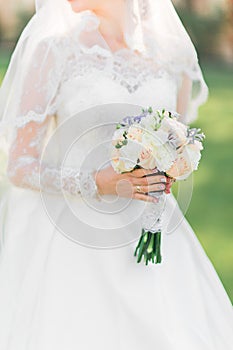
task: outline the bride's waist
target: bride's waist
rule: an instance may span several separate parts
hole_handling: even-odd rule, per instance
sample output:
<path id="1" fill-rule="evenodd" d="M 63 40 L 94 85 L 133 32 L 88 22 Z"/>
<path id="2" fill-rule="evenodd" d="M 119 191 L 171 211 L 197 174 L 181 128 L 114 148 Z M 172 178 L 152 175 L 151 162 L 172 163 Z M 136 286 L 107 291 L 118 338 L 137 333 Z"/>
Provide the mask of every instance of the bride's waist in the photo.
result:
<path id="1" fill-rule="evenodd" d="M 62 191 L 58 193 L 54 193 L 26 188 L 19 187 L 11 185 L 5 196 L 6 202 L 10 203 L 15 209 L 20 208 L 29 208 L 41 206 L 47 212 L 57 209 L 71 211 L 75 215 L 82 213 L 89 215 L 90 222 L 94 216 L 97 218 L 107 216 L 110 218 L 116 217 L 120 218 L 125 217 L 140 217 L 150 205 L 153 205 L 153 203 L 146 202 L 132 198 L 126 198 L 115 195 L 102 195 L 98 198 L 85 197 L 80 193 L 72 194 Z M 166 204 L 164 208 L 164 214 L 167 216 L 171 215 L 178 206 L 178 203 L 172 194 L 166 196 Z"/>

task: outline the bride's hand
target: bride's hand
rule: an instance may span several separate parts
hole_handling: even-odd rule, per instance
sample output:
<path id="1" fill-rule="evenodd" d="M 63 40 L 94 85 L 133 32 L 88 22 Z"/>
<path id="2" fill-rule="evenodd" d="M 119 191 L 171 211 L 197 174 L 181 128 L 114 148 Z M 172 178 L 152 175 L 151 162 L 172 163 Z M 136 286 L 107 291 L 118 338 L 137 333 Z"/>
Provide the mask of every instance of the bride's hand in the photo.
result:
<path id="1" fill-rule="evenodd" d="M 150 195 L 145 193 L 155 191 L 167 191 L 168 189 L 167 178 L 162 175 L 158 175 L 158 171 L 156 169 L 152 170 L 141 169 L 137 169 L 131 172 L 128 172 L 123 174 L 119 174 L 115 172 L 112 166 L 110 166 L 94 173 L 96 184 L 98 188 L 99 193 L 103 195 L 108 194 L 116 194 L 121 197 L 132 198 L 149 202 L 157 202 L 158 200 Z M 144 176 L 150 174 L 154 174 L 147 177 Z"/>
<path id="2" fill-rule="evenodd" d="M 168 177 L 166 178 L 167 180 L 165 192 L 166 194 L 170 194 L 171 192 L 171 188 L 175 181 L 176 180 Z"/>

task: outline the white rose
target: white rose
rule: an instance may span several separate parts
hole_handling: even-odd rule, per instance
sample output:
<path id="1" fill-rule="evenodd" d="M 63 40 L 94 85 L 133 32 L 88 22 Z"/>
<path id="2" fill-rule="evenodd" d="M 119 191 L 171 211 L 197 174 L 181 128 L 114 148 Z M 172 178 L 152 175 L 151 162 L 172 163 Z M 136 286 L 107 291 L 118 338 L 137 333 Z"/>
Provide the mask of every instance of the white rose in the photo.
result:
<path id="1" fill-rule="evenodd" d="M 201 158 L 201 152 L 200 152 L 203 148 L 201 142 L 197 141 L 195 141 L 194 144 L 190 143 L 185 146 L 183 151 L 186 157 L 190 163 L 193 171 L 198 169 L 199 162 Z"/>
<path id="2" fill-rule="evenodd" d="M 129 138 L 127 145 L 124 146 L 119 149 L 119 162 L 121 169 L 125 169 L 122 171 L 131 171 L 137 163 L 138 160 L 142 150 L 142 145 L 136 141 L 130 140 Z"/>
<path id="3" fill-rule="evenodd" d="M 166 143 L 168 139 L 168 135 L 167 133 L 160 129 L 158 131 L 148 132 L 145 131 L 142 136 L 142 142 L 143 146 L 152 148 L 153 149 L 161 146 Z"/>
<path id="4" fill-rule="evenodd" d="M 161 146 L 154 150 L 153 155 L 155 159 L 156 163 L 157 166 L 160 171 L 167 171 L 172 165 L 176 158 L 177 154 L 177 152 L 168 145 L 167 144 L 162 146 Z"/>
<path id="5" fill-rule="evenodd" d="M 164 131 L 170 131 L 172 129 L 179 131 L 178 130 L 182 131 L 185 135 L 187 135 L 187 131 L 188 127 L 182 123 L 178 121 L 175 119 L 167 118 L 165 118 L 162 120 L 161 127 Z"/>
<path id="6" fill-rule="evenodd" d="M 161 126 L 161 130 L 168 133 L 171 141 L 174 145 L 177 148 L 182 146 L 186 144 L 187 142 L 187 126 L 179 122 L 174 119 L 169 118 L 165 118 L 162 122 Z"/>
<path id="7" fill-rule="evenodd" d="M 141 142 L 142 138 L 143 130 L 139 125 L 131 125 L 128 130 L 127 137 L 128 139 L 135 140 L 139 142 Z"/>
<path id="8" fill-rule="evenodd" d="M 155 158 L 154 157 L 151 149 L 148 149 L 144 148 L 141 152 L 140 157 L 139 155 L 140 162 L 139 164 L 145 169 L 154 169 L 156 166 Z"/>
<path id="9" fill-rule="evenodd" d="M 168 175 L 178 180 L 183 180 L 187 178 L 192 172 L 192 169 L 189 161 L 187 161 L 186 157 L 183 156 L 183 154 L 180 154 L 170 168 L 166 171 Z"/>

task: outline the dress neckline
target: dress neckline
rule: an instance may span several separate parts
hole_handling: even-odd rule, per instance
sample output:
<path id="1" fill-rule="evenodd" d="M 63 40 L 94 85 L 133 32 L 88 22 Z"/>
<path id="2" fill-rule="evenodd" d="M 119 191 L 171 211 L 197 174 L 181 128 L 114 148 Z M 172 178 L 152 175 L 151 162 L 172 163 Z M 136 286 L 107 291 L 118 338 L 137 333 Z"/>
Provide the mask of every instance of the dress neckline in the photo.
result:
<path id="1" fill-rule="evenodd" d="M 97 14 L 93 11 L 89 10 L 85 10 L 80 13 L 82 24 L 81 29 L 82 31 L 91 32 L 95 32 L 104 45 L 103 46 L 98 43 L 99 42 L 94 43 L 91 47 L 87 48 L 85 48 L 85 51 L 89 51 L 91 53 L 96 51 L 96 47 L 103 55 L 104 53 L 108 56 L 110 56 L 114 57 L 120 55 L 128 54 L 135 55 L 136 57 L 144 59 L 145 58 L 142 52 L 138 52 L 137 50 L 134 50 L 130 47 L 122 47 L 114 51 L 113 51 L 104 37 L 100 31 L 100 19 Z M 124 35 L 125 42 L 127 43 L 126 37 Z"/>

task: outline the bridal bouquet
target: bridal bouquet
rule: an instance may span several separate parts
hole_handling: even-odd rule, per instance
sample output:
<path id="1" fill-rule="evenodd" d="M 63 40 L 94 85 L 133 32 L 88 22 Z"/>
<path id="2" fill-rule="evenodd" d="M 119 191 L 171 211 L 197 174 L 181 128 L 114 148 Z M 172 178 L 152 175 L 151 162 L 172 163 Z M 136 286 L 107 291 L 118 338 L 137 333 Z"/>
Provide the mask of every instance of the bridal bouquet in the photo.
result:
<path id="1" fill-rule="evenodd" d="M 163 110 L 154 111 L 151 107 L 143 110 L 140 116 L 126 117 L 117 125 L 112 140 L 111 159 L 111 163 L 114 169 L 118 173 L 123 173 L 132 171 L 137 168 L 151 169 L 158 168 L 158 174 L 162 174 L 174 181 L 186 179 L 193 171 L 197 169 L 201 157 L 202 143 L 205 136 L 199 129 L 191 128 L 178 121 L 179 114 Z M 134 255 L 139 257 L 137 259 L 138 264 L 143 259 L 143 255 L 146 266 L 150 260 L 153 263 L 162 263 L 161 250 L 162 214 L 164 210 L 165 196 L 164 192 L 150 192 L 150 195 L 155 195 L 159 199 L 158 203 L 148 203 L 149 206 L 143 216 L 142 222 L 143 226 L 141 236 L 135 251 Z"/>

